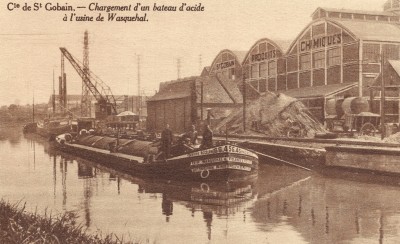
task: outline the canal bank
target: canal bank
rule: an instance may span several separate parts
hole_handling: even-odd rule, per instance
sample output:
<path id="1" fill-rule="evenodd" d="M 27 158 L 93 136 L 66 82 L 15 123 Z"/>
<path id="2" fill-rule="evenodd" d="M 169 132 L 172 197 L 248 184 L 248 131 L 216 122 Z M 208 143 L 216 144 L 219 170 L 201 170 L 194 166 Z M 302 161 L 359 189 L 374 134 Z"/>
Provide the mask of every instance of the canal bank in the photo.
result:
<path id="1" fill-rule="evenodd" d="M 259 153 L 259 157 L 267 156 L 270 162 L 273 158 L 279 159 L 271 161 L 278 163 L 295 164 L 304 167 L 322 172 L 327 172 L 331 169 L 337 168 L 341 168 L 350 172 L 359 171 L 373 172 L 387 174 L 399 174 L 400 172 L 400 156 L 400 144 L 374 141 L 366 141 L 347 138 L 333 139 L 286 138 L 277 138 L 253 136 L 251 137 L 237 136 L 233 136 L 228 139 L 233 143 L 235 143 Z M 217 140 L 226 140 L 225 138 L 217 137 Z"/>

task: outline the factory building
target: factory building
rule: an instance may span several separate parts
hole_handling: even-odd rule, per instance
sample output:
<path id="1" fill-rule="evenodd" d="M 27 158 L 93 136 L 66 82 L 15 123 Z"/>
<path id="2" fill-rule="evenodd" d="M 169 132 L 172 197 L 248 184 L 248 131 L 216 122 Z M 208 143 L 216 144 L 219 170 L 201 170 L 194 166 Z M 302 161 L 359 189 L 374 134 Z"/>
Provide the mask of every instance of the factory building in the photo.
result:
<path id="1" fill-rule="evenodd" d="M 197 115 L 198 119 L 202 120 L 206 119 L 207 114 L 207 110 L 211 110 L 212 118 L 213 122 L 218 122 L 219 120 L 224 118 L 231 113 L 232 109 L 242 105 L 243 100 L 239 85 L 242 81 L 243 70 L 242 65 L 246 52 L 244 51 L 233 51 L 225 49 L 225 50 L 220 51 L 214 59 L 211 65 L 207 76 L 203 76 L 201 82 L 197 83 L 197 89 L 200 93 L 197 97 L 198 110 Z"/>
<path id="2" fill-rule="evenodd" d="M 257 41 L 250 49 L 246 55 L 243 62 L 243 75 L 242 79 L 247 83 L 246 91 L 246 98 L 250 99 L 255 98 L 261 94 L 269 91 L 274 92 L 278 90 L 286 90 L 286 61 L 284 55 L 289 43 L 289 42 L 280 41 L 278 45 L 278 43 L 267 38 L 264 38 Z"/>
<path id="3" fill-rule="evenodd" d="M 326 101 L 333 98 L 338 99 L 348 96 L 369 96 L 369 89 L 373 84 L 382 70 L 382 61 L 400 59 L 400 30 L 399 1 L 389 1 L 385 4 L 384 11 L 364 11 L 324 8 L 317 8 L 312 15 L 312 20 L 288 47 L 285 43 L 273 41 L 266 38 L 258 41 L 251 47 L 243 63 L 244 78 L 249 85 L 260 93 L 267 91 L 285 94 L 300 99 L 322 123 L 327 115 L 325 109 Z"/>
<path id="4" fill-rule="evenodd" d="M 185 118 L 191 118 L 184 123 L 177 123 L 177 128 L 187 129 L 189 125 L 204 118 L 205 109 L 210 108 L 215 112 L 217 118 L 222 118 L 229 113 L 230 107 L 241 106 L 244 95 L 249 101 L 266 92 L 282 93 L 302 101 L 320 122 L 324 123 L 327 116 L 326 105 L 328 100 L 341 99 L 348 96 L 365 97 L 372 98 L 370 90 L 375 84 L 385 62 L 389 60 L 395 61 L 400 59 L 400 5 L 399 0 L 390 0 L 385 3 L 383 11 L 365 11 L 325 8 L 319 7 L 311 15 L 311 21 L 297 36 L 292 42 L 281 41 L 264 38 L 255 42 L 247 52 L 237 52 L 223 49 L 216 57 L 210 67 L 205 67 L 199 77 L 192 78 L 191 85 L 186 86 L 188 90 L 185 94 L 191 107 L 190 114 L 185 114 Z M 174 99 L 179 99 L 172 96 L 164 96 L 165 91 L 160 87 L 160 93 L 153 97 L 148 104 L 156 101 L 161 104 Z M 397 104 L 392 111 L 390 121 L 399 122 L 398 102 L 400 97 L 390 97 Z M 372 105 L 374 112 L 380 112 L 375 109 L 380 95 L 375 89 Z M 156 125 L 149 128 L 158 130 L 169 120 L 165 118 Z M 223 88 L 222 93 L 213 91 L 214 87 Z M 223 93 L 224 99 L 217 100 Z"/>
<path id="5" fill-rule="evenodd" d="M 318 8 L 312 15 L 312 21 L 300 33 L 287 49 L 283 45 L 265 38 L 255 43 L 250 50 L 243 64 L 244 70 L 244 77 L 249 84 L 260 93 L 267 91 L 281 93 L 297 98 L 302 101 L 322 123 L 326 115 L 324 107 L 327 99 L 346 96 L 369 96 L 368 87 L 372 85 L 381 70 L 381 58 L 387 59 L 398 60 L 400 52 L 400 37 L 399 16 L 390 9 L 382 12 L 360 11 L 337 9 Z"/>
<path id="6" fill-rule="evenodd" d="M 220 52 L 215 58 L 212 63 L 210 67 L 209 76 L 217 76 L 224 78 L 224 79 L 235 80 L 242 77 L 242 63 L 246 54 L 246 51 L 233 51 L 225 49 Z"/>
<path id="7" fill-rule="evenodd" d="M 159 132 L 163 130 L 168 123 L 174 132 L 183 132 L 190 127 L 192 123 L 196 120 L 196 113 L 194 104 L 196 103 L 195 81 L 199 77 L 189 77 L 183 79 L 160 83 L 159 91 L 147 101 L 147 131 Z"/>

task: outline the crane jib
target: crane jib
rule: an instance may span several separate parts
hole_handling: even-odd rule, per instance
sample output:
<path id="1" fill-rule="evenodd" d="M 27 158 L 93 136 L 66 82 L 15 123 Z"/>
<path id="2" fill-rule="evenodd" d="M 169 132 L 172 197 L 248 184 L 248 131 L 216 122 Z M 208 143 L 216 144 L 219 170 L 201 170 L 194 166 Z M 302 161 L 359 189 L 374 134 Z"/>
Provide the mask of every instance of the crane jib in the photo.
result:
<path id="1" fill-rule="evenodd" d="M 91 75 L 91 72 L 87 73 L 87 71 L 81 65 L 72 55 L 66 48 L 60 47 L 60 49 L 63 55 L 71 64 L 78 74 L 83 80 L 85 84 L 89 90 L 98 102 L 105 102 L 110 104 L 114 113 L 117 113 L 116 101 L 113 95 L 109 86 L 101 80 L 95 76 Z"/>

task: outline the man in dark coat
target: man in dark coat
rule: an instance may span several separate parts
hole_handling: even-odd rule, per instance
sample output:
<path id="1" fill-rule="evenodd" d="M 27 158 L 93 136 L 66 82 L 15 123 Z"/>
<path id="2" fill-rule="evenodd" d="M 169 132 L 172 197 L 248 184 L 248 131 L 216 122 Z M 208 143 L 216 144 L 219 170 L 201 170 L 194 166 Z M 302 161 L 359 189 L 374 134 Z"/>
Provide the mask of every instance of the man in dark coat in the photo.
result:
<path id="1" fill-rule="evenodd" d="M 202 141 L 201 148 L 209 148 L 213 146 L 212 140 L 213 138 L 213 134 L 212 130 L 211 130 L 209 125 L 207 124 L 205 127 L 205 128 L 202 135 L 203 139 Z"/>
<path id="2" fill-rule="evenodd" d="M 198 131 L 197 133 L 195 125 L 192 125 L 191 128 L 191 130 L 185 134 L 185 137 L 189 139 L 190 146 L 191 145 L 196 145 L 197 143 Z"/>
<path id="3" fill-rule="evenodd" d="M 162 131 L 161 136 L 161 149 L 164 153 L 165 159 L 169 158 L 173 137 L 171 129 L 169 128 L 169 124 L 166 124 L 166 128 Z"/>

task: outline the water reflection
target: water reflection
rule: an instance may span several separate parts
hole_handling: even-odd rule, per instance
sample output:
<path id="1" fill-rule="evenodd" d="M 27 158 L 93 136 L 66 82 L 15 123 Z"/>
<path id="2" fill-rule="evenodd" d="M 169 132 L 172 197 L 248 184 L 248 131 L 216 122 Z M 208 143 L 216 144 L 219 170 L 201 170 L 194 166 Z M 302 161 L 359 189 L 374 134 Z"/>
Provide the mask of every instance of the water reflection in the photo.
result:
<path id="1" fill-rule="evenodd" d="M 211 234 L 212 230 L 211 226 L 212 228 L 213 213 L 211 212 L 203 212 L 203 218 L 206 224 L 207 230 L 207 236 L 208 240 L 211 240 Z"/>
<path id="2" fill-rule="evenodd" d="M 400 206 L 398 202 L 400 195 L 399 179 L 394 177 L 371 177 L 371 175 L 351 174 L 344 172 L 332 172 L 327 176 L 312 173 L 285 166 L 272 166 L 261 164 L 258 181 L 230 184 L 200 183 L 147 180 L 113 170 L 89 161 L 58 152 L 44 140 L 33 136 L 25 136 L 18 144 L 13 146 L 6 140 L 0 142 L 3 161 L 0 165 L 0 195 L 12 200 L 25 199 L 35 207 L 39 205 L 43 208 L 50 207 L 58 211 L 77 211 L 82 225 L 93 231 L 98 229 L 122 234 L 130 233 L 134 236 L 142 236 L 158 243 L 172 243 L 184 240 L 191 243 L 335 243 L 364 243 L 368 242 L 393 243 L 400 243 Z M 33 162 L 33 170 L 27 162 Z"/>
<path id="3" fill-rule="evenodd" d="M 162 214 L 166 216 L 166 222 L 169 222 L 169 218 L 173 213 L 173 203 L 168 197 L 166 193 L 163 193 L 162 196 L 162 201 L 161 206 L 162 210 Z"/>
<path id="4" fill-rule="evenodd" d="M 86 165 L 86 164 L 79 162 L 78 163 L 78 178 L 80 179 L 89 178 L 93 178 L 94 176 L 94 169 L 91 167 Z M 111 174 L 110 175 L 110 179 L 114 179 L 116 177 Z"/>
<path id="5" fill-rule="evenodd" d="M 54 156 L 52 157 L 53 161 L 53 191 L 54 201 L 56 197 L 56 193 L 57 177 L 57 173 L 56 164 L 57 160 L 56 162 L 56 157 Z"/>
<path id="6" fill-rule="evenodd" d="M 63 158 L 60 158 L 60 169 L 61 175 L 62 193 L 63 198 L 62 203 L 62 205 L 64 210 L 67 208 L 65 208 L 67 201 L 67 183 L 66 185 L 68 167 L 67 166 L 67 159 Z"/>
<path id="7" fill-rule="evenodd" d="M 362 240 L 373 239 L 382 243 L 385 238 L 391 241 L 399 240 L 400 218 L 398 200 L 400 196 L 399 187 L 395 188 L 373 184 L 366 184 L 358 182 L 350 182 L 346 180 L 323 178 L 319 176 L 315 176 L 299 181 L 285 188 L 263 196 L 256 203 L 252 215 L 255 221 L 261 223 L 264 230 L 271 231 L 283 223 L 293 226 L 299 232 L 306 242 L 315 243 L 337 243 L 346 240 L 358 241 Z"/>
<path id="8" fill-rule="evenodd" d="M 22 127 L 17 127 L 14 129 L 4 125 L 3 124 L 1 128 L 0 126 L 0 141 L 8 141 L 12 147 L 14 147 L 18 145 L 21 141 L 22 137 L 22 132 L 21 134 Z"/>
<path id="9" fill-rule="evenodd" d="M 85 223 L 87 227 L 90 227 L 91 225 L 91 216 L 90 211 L 92 194 L 92 190 L 91 177 L 87 177 L 83 182 L 84 188 L 83 195 L 84 193 L 83 207 L 85 214 Z M 92 168 L 91 171 L 93 171 Z"/>
<path id="10" fill-rule="evenodd" d="M 219 217 L 225 216 L 225 218 L 238 212 L 243 212 L 243 218 L 245 223 L 246 219 L 246 204 L 250 202 L 255 201 L 256 197 L 254 190 L 254 182 L 243 182 L 232 184 L 206 183 L 190 182 L 152 181 L 148 181 L 128 175 L 122 174 L 85 160 L 81 160 L 85 163 L 94 167 L 99 167 L 99 170 L 110 172 L 110 176 L 114 176 L 118 179 L 122 179 L 130 182 L 138 186 L 138 193 L 144 193 L 156 198 L 158 194 L 161 194 L 161 213 L 165 218 L 165 222 L 169 223 L 174 216 L 174 205 L 178 204 L 185 207 L 191 213 L 191 217 L 195 219 L 195 213 L 199 211 L 202 212 L 202 216 L 205 226 L 208 240 L 212 240 L 212 231 L 214 215 Z M 120 189 L 117 190 L 119 194 Z"/>

